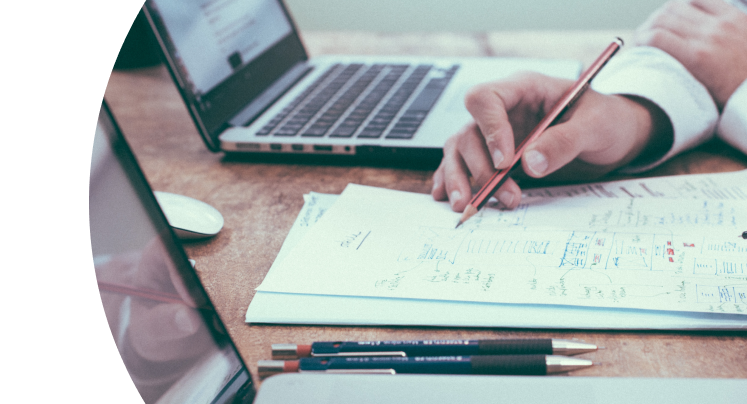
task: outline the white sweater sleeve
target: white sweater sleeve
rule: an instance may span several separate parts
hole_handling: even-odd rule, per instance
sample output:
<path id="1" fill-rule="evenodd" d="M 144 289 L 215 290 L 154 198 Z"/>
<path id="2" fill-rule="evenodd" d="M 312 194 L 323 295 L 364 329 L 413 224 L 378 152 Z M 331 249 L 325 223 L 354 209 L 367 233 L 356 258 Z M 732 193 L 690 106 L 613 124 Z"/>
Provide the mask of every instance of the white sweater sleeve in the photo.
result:
<path id="1" fill-rule="evenodd" d="M 725 105 L 724 109 L 717 127 L 717 136 L 730 145 L 746 154 L 747 154 L 747 80 L 745 80 L 731 96 Z"/>
<path id="2" fill-rule="evenodd" d="M 671 56 L 657 48 L 640 46 L 628 49 L 613 57 L 592 83 L 592 88 L 601 93 L 634 96 L 645 99 L 660 107 L 670 120 L 674 133 L 673 145 L 664 155 L 656 156 L 647 161 L 635 161 L 630 165 L 621 169 L 622 172 L 633 173 L 642 172 L 653 168 L 679 153 L 696 146 L 708 140 L 713 136 L 718 117 L 718 110 L 707 89 L 690 74 L 684 66 Z"/>

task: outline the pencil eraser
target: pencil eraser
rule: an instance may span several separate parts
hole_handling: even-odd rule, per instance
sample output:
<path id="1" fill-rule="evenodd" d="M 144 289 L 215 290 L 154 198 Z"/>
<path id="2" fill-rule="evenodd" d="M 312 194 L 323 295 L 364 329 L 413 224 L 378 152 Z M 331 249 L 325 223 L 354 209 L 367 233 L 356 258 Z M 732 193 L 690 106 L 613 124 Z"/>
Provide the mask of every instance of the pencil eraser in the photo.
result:
<path id="1" fill-rule="evenodd" d="M 307 357 L 311 356 L 311 345 L 300 345 L 300 344 L 296 346 L 296 353 L 298 357 Z"/>

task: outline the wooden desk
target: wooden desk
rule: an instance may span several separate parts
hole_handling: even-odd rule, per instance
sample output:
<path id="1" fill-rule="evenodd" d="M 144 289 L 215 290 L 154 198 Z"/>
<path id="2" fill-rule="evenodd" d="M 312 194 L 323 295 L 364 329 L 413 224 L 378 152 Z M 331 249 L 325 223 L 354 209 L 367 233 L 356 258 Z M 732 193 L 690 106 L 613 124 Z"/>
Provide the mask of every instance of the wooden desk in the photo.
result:
<path id="1" fill-rule="evenodd" d="M 604 365 L 572 373 L 573 376 L 680 377 L 747 378 L 747 334 L 703 332 L 534 331 L 530 330 L 408 327 L 363 327 L 246 325 L 244 315 L 257 287 L 269 269 L 303 203 L 302 195 L 309 192 L 340 193 L 349 182 L 421 193 L 430 193 L 432 169 L 401 169 L 301 163 L 284 164 L 226 159 L 223 155 L 210 153 L 203 144 L 165 68 L 153 68 L 113 73 L 105 95 L 154 189 L 188 195 L 210 203 L 223 213 L 226 223 L 221 233 L 212 240 L 186 244 L 188 254 L 197 261 L 198 271 L 241 354 L 255 376 L 257 360 L 270 359 L 270 344 L 275 343 L 308 343 L 319 340 L 362 340 L 550 337 L 578 338 L 607 348 L 584 356 Z M 589 63 L 617 33 L 609 32 L 507 32 L 475 34 L 431 34 L 307 33 L 304 39 L 311 55 L 330 53 L 390 54 L 458 56 L 508 56 L 574 58 Z M 712 142 L 672 160 L 649 175 L 661 175 L 731 171 L 747 168 L 747 158 L 719 142 Z"/>

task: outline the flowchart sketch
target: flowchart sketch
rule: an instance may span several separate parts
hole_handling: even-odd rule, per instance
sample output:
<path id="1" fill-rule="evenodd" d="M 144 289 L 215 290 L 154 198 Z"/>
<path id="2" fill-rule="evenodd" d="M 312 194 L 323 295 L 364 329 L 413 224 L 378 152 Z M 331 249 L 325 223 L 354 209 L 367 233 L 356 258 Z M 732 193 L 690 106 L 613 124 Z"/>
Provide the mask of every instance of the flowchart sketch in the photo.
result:
<path id="1" fill-rule="evenodd" d="M 462 234 L 435 228 L 421 227 L 416 229 L 414 239 L 419 241 L 416 243 L 408 244 L 406 248 L 403 248 L 398 258 L 399 262 L 408 261 L 447 261 L 453 264 L 455 260 L 455 256 L 464 238 Z"/>
<path id="2" fill-rule="evenodd" d="M 587 198 L 542 199 L 510 214 L 492 209 L 485 209 L 455 230 L 460 214 L 453 212 L 447 204 L 434 202 L 430 196 L 351 184 L 280 264 L 276 263 L 258 290 L 270 292 L 504 303 L 544 304 L 746 314 L 747 306 L 744 296 L 747 289 L 747 244 L 734 243 L 738 229 L 747 228 L 747 203 L 740 201 L 716 201 L 694 198 L 681 199 L 675 204 L 663 204 L 652 198 L 611 198 L 603 201 Z M 664 217 L 665 221 L 647 220 L 643 217 Z M 521 217 L 521 221 L 505 219 Z"/>

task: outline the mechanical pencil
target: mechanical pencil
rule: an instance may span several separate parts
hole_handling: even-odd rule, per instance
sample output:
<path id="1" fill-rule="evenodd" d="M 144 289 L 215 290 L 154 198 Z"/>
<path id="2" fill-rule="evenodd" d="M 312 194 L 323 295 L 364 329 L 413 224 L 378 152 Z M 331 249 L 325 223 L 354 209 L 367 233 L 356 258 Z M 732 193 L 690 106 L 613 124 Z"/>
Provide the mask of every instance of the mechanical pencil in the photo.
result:
<path id="1" fill-rule="evenodd" d="M 477 355 L 471 356 L 395 357 L 351 357 L 305 358 L 290 361 L 274 360 L 258 361 L 258 372 L 261 378 L 280 373 L 296 372 L 386 374 L 458 374 L 491 375 L 544 375 L 571 371 L 588 367 L 593 365 L 592 360 L 555 355 Z"/>
<path id="2" fill-rule="evenodd" d="M 598 350 L 596 345 L 576 341 L 545 338 L 547 339 L 509 339 L 487 340 L 422 340 L 400 341 L 349 341 L 315 342 L 310 345 L 294 344 L 272 344 L 272 359 L 294 359 L 304 357 L 361 356 L 432 356 L 455 355 L 515 355 L 538 354 L 573 355 Z"/>

